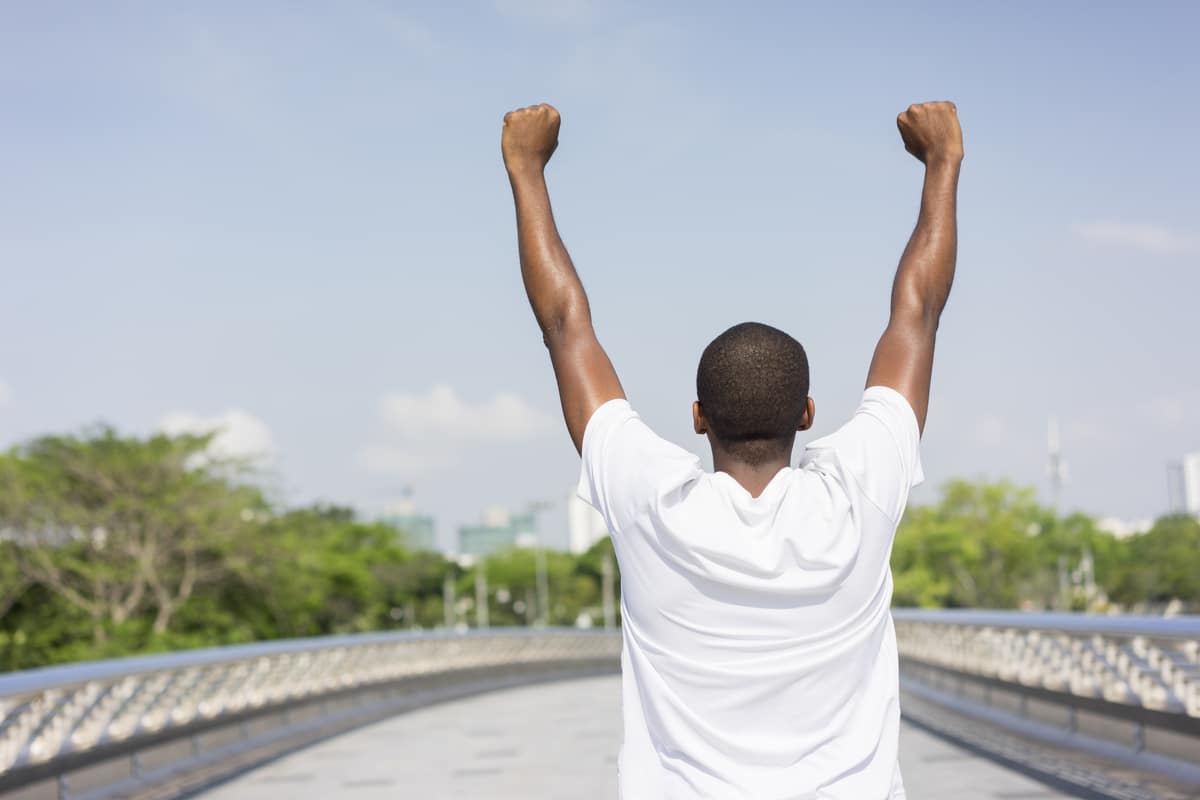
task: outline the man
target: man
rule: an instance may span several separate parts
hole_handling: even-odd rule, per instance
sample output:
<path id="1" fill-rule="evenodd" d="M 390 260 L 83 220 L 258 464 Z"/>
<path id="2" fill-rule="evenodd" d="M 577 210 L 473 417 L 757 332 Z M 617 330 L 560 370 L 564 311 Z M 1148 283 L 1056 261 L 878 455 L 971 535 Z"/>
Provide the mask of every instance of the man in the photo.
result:
<path id="1" fill-rule="evenodd" d="M 963 149 L 956 109 L 950 102 L 911 106 L 896 119 L 906 149 L 926 166 L 919 217 L 894 279 L 889 320 L 872 359 L 861 404 L 852 419 L 833 434 L 808 444 L 798 468 L 788 466 L 796 434 L 813 424 L 806 353 L 795 339 L 769 326 L 745 322 L 717 336 L 700 357 L 693 427 L 711 444 L 715 472 L 705 473 L 695 455 L 657 437 L 631 408 L 612 365 L 593 331 L 588 300 L 553 220 L 543 171 L 557 145 L 560 117 L 548 104 L 514 111 L 505 116 L 501 149 L 515 196 L 522 277 L 555 371 L 567 428 L 583 459 L 579 493 L 602 513 L 609 527 L 622 575 L 624 741 L 618 765 L 622 796 L 628 800 L 667 798 L 838 798 L 876 800 L 905 797 L 898 765 L 898 658 L 889 607 L 893 588 L 888 564 L 893 538 L 910 489 L 923 479 L 918 450 L 927 410 L 936 330 L 951 287 L 956 257 L 956 192 Z"/>

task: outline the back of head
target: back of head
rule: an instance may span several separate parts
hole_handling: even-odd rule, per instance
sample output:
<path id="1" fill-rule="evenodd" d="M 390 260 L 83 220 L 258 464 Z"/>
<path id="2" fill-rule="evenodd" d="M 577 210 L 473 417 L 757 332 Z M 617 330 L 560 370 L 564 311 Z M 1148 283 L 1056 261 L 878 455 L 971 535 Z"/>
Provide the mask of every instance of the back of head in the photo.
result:
<path id="1" fill-rule="evenodd" d="M 697 375 L 697 398 L 711 434 L 721 448 L 734 458 L 755 467 L 781 456 L 787 458 L 805 413 L 809 387 L 809 368 L 806 354 L 800 343 L 783 331 L 761 323 L 746 322 L 726 330 L 707 346 L 701 358 Z"/>

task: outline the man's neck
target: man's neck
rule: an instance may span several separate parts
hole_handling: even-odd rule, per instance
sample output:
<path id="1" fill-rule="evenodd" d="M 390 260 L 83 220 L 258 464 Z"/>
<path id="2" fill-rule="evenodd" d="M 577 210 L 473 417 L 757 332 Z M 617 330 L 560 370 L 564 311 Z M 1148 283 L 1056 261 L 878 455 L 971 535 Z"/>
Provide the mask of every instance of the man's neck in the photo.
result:
<path id="1" fill-rule="evenodd" d="M 772 479 L 784 468 L 790 465 L 786 458 L 782 458 L 759 465 L 750 465 L 732 458 L 727 454 L 714 450 L 713 455 L 715 470 L 729 475 L 733 478 L 755 498 L 760 496 Z"/>

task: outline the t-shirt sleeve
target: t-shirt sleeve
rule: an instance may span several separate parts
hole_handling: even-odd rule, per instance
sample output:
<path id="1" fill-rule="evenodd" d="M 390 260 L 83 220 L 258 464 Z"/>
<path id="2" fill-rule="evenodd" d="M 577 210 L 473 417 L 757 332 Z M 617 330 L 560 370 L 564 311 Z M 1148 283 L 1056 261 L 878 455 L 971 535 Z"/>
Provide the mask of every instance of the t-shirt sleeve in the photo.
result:
<path id="1" fill-rule="evenodd" d="M 612 534 L 617 535 L 634 525 L 641 516 L 702 473 L 699 459 L 693 454 L 661 438 L 646 425 L 625 399 L 615 399 L 602 404 L 589 419 L 583 438 L 581 474 L 577 490 L 580 497 L 599 511 Z"/>
<path id="2" fill-rule="evenodd" d="M 864 393 L 860 404 L 852 419 L 832 434 L 809 443 L 806 448 L 805 460 L 817 463 L 832 454 L 863 495 L 896 523 L 903 512 L 910 490 L 924 480 L 919 450 L 920 433 L 915 413 L 905 397 L 890 387 L 870 386 Z"/>

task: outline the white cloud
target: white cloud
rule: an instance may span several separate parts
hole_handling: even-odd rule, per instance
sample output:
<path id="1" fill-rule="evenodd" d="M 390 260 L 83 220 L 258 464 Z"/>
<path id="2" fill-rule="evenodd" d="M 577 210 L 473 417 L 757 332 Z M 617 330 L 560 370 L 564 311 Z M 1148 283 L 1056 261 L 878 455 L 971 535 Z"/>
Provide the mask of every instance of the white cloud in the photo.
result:
<path id="1" fill-rule="evenodd" d="M 495 0 L 494 5 L 497 11 L 503 15 L 533 19 L 541 22 L 560 23 L 575 23 L 587 20 L 592 12 L 592 0 Z"/>
<path id="2" fill-rule="evenodd" d="M 1089 223 L 1072 225 L 1073 234 L 1094 245 L 1128 247 L 1156 255 L 1172 255 L 1200 251 L 1200 238 L 1178 233 L 1160 225 L 1123 223 L 1111 221 L 1100 221 Z"/>
<path id="3" fill-rule="evenodd" d="M 514 444 L 532 441 L 552 428 L 553 420 L 545 413 L 529 405 L 520 396 L 510 393 L 498 393 L 487 401 L 472 403 L 461 398 L 454 389 L 446 385 L 437 385 L 426 393 L 389 393 L 379 402 L 378 419 L 383 429 L 380 440 L 360 448 L 357 461 L 369 472 L 409 477 L 444 472 L 460 463 L 463 453 L 473 446 L 481 444 Z"/>
<path id="4" fill-rule="evenodd" d="M 449 386 L 437 385 L 426 394 L 393 393 L 385 396 L 380 403 L 380 418 L 391 432 L 407 440 L 428 441 L 516 442 L 530 439 L 546 430 L 551 420 L 542 412 L 530 406 L 520 397 L 511 393 L 498 393 L 491 400 L 477 404 L 466 402 Z"/>
<path id="5" fill-rule="evenodd" d="M 404 476 L 427 476 L 447 471 L 458 463 L 458 453 L 447 450 L 439 450 L 383 443 L 364 446 L 360 450 L 358 456 L 359 463 L 369 472 L 377 474 Z"/>
<path id="6" fill-rule="evenodd" d="M 165 433 L 175 435 L 187 433 L 198 434 L 216 433 L 208 449 L 210 456 L 219 460 L 246 460 L 260 463 L 273 460 L 277 452 L 270 430 L 263 421 L 245 411 L 237 409 L 230 409 L 216 416 L 203 417 L 187 412 L 175 412 L 167 414 L 160 420 L 158 428 Z"/>

